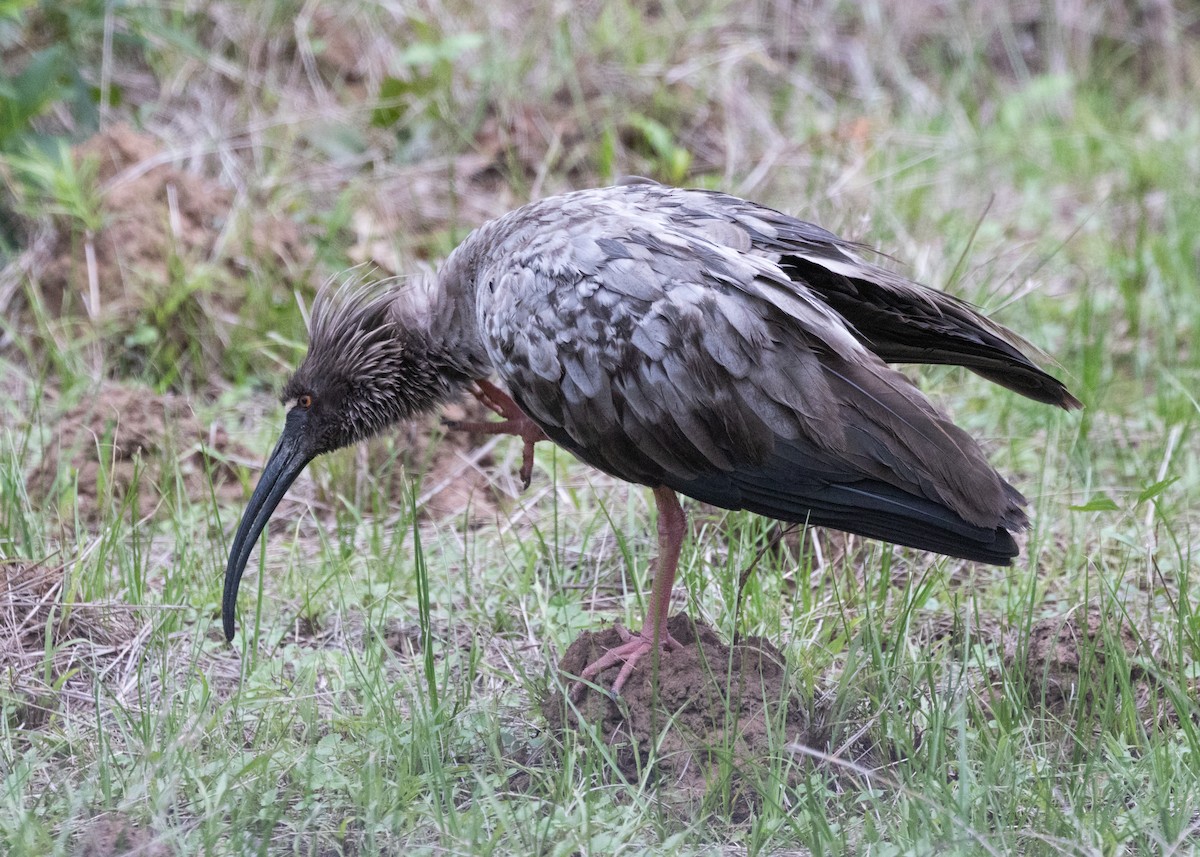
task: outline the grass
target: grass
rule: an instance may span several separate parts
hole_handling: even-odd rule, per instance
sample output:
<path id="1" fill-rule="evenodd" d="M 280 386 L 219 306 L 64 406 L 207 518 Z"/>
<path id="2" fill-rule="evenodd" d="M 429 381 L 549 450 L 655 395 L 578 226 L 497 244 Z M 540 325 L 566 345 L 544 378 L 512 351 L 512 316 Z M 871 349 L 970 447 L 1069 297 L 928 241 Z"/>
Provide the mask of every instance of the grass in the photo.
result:
<path id="1" fill-rule="evenodd" d="M 538 0 L 492 4 L 304 4 L 259 0 L 167 11 L 116 4 L 64 23 L 83 79 L 105 82 L 104 126 L 130 119 L 157 141 L 175 175 L 134 195 L 165 259 L 125 256 L 105 270 L 104 230 L 130 213 L 112 206 L 134 179 L 23 152 L 2 162 L 8 256 L 0 292 L 0 852 L 19 854 L 307 854 L 442 853 L 1189 854 L 1200 840 L 1200 622 L 1192 566 L 1198 548 L 1200 327 L 1200 127 L 1191 98 L 1200 64 L 1193 14 L 1180 3 L 1141 13 L 1114 0 L 1028 18 L 949 3 L 937 16 L 896 4 L 605 3 L 590 15 Z M 821 743 L 774 730 L 769 757 L 738 769 L 726 759 L 702 794 L 680 794 L 646 767 L 634 777 L 613 770 L 613 748 L 586 731 L 552 735 L 539 706 L 560 683 L 554 666 L 580 631 L 641 619 L 655 532 L 649 498 L 548 448 L 539 450 L 533 488 L 516 491 L 516 444 L 499 443 L 472 465 L 449 440 L 413 444 L 403 433 L 316 463 L 250 562 L 232 647 L 218 633 L 220 582 L 231 528 L 282 419 L 271 395 L 303 352 L 302 306 L 322 278 L 361 261 L 400 271 L 441 258 L 473 226 L 530 198 L 630 173 L 737 191 L 886 250 L 908 274 L 976 301 L 1050 354 L 1087 410 L 1056 414 L 955 370 L 923 370 L 918 377 L 1030 498 L 1034 526 L 1013 569 L 985 568 L 835 536 L 778 535 L 770 521 L 693 506 L 675 603 L 724 635 L 762 635 L 785 648 L 790 685 Z M 102 378 L 181 396 L 206 432 L 123 453 L 101 426 L 64 447 L 94 451 L 90 470 L 61 450 L 64 412 L 104 396 Z M 503 500 L 435 516 L 424 501 L 446 460 L 458 481 L 479 469 Z M 16 63 L 40 48 L 42 4 L 17 4 L 22 27 L 0 29 L 0 49 Z M 44 114 L 34 139 L 71 136 L 64 107 Z M 193 215 L 189 194 L 228 193 L 216 217 Z M 70 299 L 54 300 L 54 258 L 82 259 L 62 281 Z M 33 476 L 45 459 L 59 488 L 48 501 Z M 736 795 L 744 781 L 760 796 L 749 813 Z M 96 287 L 113 314 L 89 318 Z"/>

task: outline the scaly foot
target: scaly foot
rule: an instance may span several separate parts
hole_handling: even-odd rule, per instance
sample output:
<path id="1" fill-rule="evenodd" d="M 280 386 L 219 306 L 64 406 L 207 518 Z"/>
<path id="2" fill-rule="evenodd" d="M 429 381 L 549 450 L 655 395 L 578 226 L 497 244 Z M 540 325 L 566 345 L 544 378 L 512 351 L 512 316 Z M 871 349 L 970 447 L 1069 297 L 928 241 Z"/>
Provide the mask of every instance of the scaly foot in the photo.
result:
<path id="1" fill-rule="evenodd" d="M 617 696 L 642 657 L 653 652 L 655 644 L 652 629 L 645 628 L 636 635 L 619 625 L 614 627 L 624 642 L 608 651 L 585 668 L 580 675 L 580 681 L 575 682 L 569 691 L 573 699 L 579 699 L 584 687 L 584 683 L 592 680 L 611 667 L 622 663 L 621 668 L 611 687 L 611 696 Z M 663 627 L 659 642 L 660 652 L 671 652 L 679 649 L 682 645 Z"/>
<path id="2" fill-rule="evenodd" d="M 478 380 L 476 389 L 471 390 L 473 396 L 484 405 L 504 419 L 499 422 L 443 420 L 443 425 L 452 430 L 486 434 L 505 434 L 520 437 L 524 442 L 522 454 L 522 465 L 519 471 L 523 488 L 528 489 L 532 477 L 534 444 L 548 438 L 539 426 L 521 410 L 509 395 L 487 380 Z"/>

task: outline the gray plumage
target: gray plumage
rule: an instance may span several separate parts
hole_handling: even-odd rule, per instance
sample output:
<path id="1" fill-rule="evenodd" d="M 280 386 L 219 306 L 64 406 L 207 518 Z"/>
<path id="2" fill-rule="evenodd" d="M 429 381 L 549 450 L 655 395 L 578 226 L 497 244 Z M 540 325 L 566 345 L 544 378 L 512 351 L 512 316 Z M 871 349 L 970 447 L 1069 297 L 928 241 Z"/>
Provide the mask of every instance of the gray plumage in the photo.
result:
<path id="1" fill-rule="evenodd" d="M 1029 397 L 1066 408 L 1080 406 L 1064 386 L 1030 362 L 1018 337 L 947 294 L 912 283 L 860 258 L 859 248 L 818 227 L 728 194 L 672 188 L 640 181 L 542 199 L 478 228 L 453 252 L 433 280 L 324 295 L 314 307 L 311 350 L 285 391 L 289 401 L 309 395 L 306 432 L 321 439 L 304 452 L 310 456 L 365 437 L 389 423 L 436 406 L 477 380 L 497 377 L 521 410 L 545 435 L 591 465 L 622 479 L 654 487 L 662 510 L 667 488 L 719 506 L 839 529 L 965 558 L 1007 565 L 1018 550 L 1011 533 L 1027 526 L 1023 497 L 987 463 L 980 448 L 888 362 L 956 363 Z M 241 542 L 254 529 L 244 522 L 235 555 L 249 554 Z M 227 634 L 232 635 L 232 609 L 227 581 Z"/>
<path id="2" fill-rule="evenodd" d="M 677 189 L 648 183 L 582 191 L 533 203 L 477 230 L 450 257 L 439 280 L 438 301 L 475 306 L 475 319 L 459 316 L 457 324 L 476 335 L 459 338 L 482 374 L 494 373 L 549 437 L 595 467 L 632 482 L 666 486 L 715 505 L 830 526 L 952 554 L 999 563 L 1016 553 L 1009 531 L 1025 527 L 1022 497 L 988 465 L 976 443 L 941 414 L 908 379 L 884 361 L 959 363 L 1032 397 L 1069 407 L 1078 405 L 1062 385 L 1031 364 L 1018 349 L 1016 337 L 945 293 L 924 288 L 858 258 L 853 247 L 825 230 L 727 194 Z"/>

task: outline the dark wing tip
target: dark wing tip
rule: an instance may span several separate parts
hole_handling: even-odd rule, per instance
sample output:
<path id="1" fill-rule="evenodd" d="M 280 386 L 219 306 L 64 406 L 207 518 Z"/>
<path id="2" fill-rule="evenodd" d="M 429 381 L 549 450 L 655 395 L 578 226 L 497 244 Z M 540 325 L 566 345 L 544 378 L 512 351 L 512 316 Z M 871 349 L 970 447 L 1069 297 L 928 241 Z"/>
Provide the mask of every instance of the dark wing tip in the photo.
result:
<path id="1" fill-rule="evenodd" d="M 1083 409 L 1083 403 L 1071 393 L 1062 382 L 1027 362 L 1018 363 L 1014 361 L 1004 365 L 971 365 L 965 361 L 961 361 L 961 365 L 965 365 L 981 377 L 1015 392 L 1034 401 L 1059 407 L 1068 411 Z"/>
<path id="2" fill-rule="evenodd" d="M 1023 388 L 1013 386 L 1012 388 L 1028 397 L 1044 403 L 1059 407 L 1067 411 L 1079 410 L 1084 407 L 1083 403 L 1070 392 L 1062 382 L 1043 372 L 1042 382 L 1039 386 L 1042 395 L 1032 395 Z"/>
<path id="3" fill-rule="evenodd" d="M 843 254 L 831 260 L 843 267 L 832 269 L 818 248 L 808 248 L 806 252 L 785 253 L 780 265 L 790 278 L 810 289 L 842 316 L 865 346 L 888 363 L 960 365 L 997 384 L 1039 402 L 1071 410 L 1083 408 L 1082 403 L 1068 391 L 1063 383 L 1035 365 L 1025 352 L 1046 355 L 1010 329 L 986 317 L 968 303 L 945 292 L 920 285 L 885 270 Z M 855 266 L 856 272 L 844 273 L 845 265 Z"/>
<path id="4" fill-rule="evenodd" d="M 839 483 L 831 480 L 831 474 L 808 473 L 803 466 L 775 455 L 766 465 L 755 469 L 705 475 L 692 480 L 668 482 L 669 486 L 687 495 L 724 508 L 743 509 L 780 520 L 832 528 L 887 542 L 992 565 L 1009 566 L 1021 551 L 1013 533 L 1026 529 L 1029 522 L 1021 506 L 1025 500 L 1012 486 L 1006 486 L 1005 507 L 997 511 L 995 524 L 973 525 L 945 504 L 875 480 L 858 478 Z"/>
<path id="5" fill-rule="evenodd" d="M 1064 387 L 1062 391 L 1062 396 L 1061 401 L 1055 403 L 1060 407 L 1068 411 L 1084 409 L 1084 403 L 1073 395 Z"/>

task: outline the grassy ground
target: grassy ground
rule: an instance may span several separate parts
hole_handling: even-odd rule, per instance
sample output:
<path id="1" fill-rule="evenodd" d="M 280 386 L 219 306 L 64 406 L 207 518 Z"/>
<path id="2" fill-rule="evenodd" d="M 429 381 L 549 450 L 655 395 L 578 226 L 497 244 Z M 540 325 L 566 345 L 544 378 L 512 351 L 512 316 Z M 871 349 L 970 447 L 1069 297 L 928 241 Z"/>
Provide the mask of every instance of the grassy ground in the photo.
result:
<path id="1" fill-rule="evenodd" d="M 1191 564 L 1200 546 L 1200 355 L 1192 340 L 1200 324 L 1200 124 L 1193 97 L 1200 74 L 1196 11 L 1186 4 L 1059 3 L 982 12 L 974 4 L 666 2 L 339 3 L 55 4 L 17 1 L 0 18 L 3 201 L 0 296 L 0 851 L 11 854 L 736 853 L 1187 854 L 1200 842 L 1200 619 Z M 239 636 L 230 648 L 218 633 L 220 583 L 230 531 L 283 416 L 271 396 L 304 351 L 301 310 L 324 277 L 363 261 L 397 273 L 440 259 L 474 225 L 531 198 L 632 173 L 739 192 L 886 250 L 907 273 L 975 301 L 1046 350 L 1087 410 L 1055 414 L 955 370 L 925 370 L 919 378 L 1030 498 L 1035 524 L 1013 569 L 979 567 L 836 536 L 788 537 L 761 558 L 737 608 L 736 578 L 776 533 L 769 522 L 694 506 L 676 603 L 725 634 L 762 634 L 785 649 L 794 694 L 828 740 L 803 743 L 781 731 L 764 763 L 735 772 L 756 793 L 748 813 L 725 764 L 700 793 L 678 794 L 667 781 L 614 774 L 607 745 L 584 733 L 552 734 L 540 710 L 562 652 L 581 630 L 640 618 L 654 531 L 649 497 L 545 448 L 529 492 L 515 490 L 516 447 L 493 443 L 478 454 L 423 425 L 317 463 L 280 514 L 242 589 Z M 53 88 L 19 77 L 56 49 Z M 20 93 L 47 92 L 31 123 L 13 120 Z M 105 131 L 71 158 L 56 145 Z"/>

